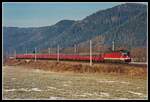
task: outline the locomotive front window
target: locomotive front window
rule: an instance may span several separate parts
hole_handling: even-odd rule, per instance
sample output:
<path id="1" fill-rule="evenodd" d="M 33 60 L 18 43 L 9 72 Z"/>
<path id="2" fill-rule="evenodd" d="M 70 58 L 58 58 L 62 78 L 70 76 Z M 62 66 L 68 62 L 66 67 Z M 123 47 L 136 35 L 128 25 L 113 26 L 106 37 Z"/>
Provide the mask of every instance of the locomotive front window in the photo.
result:
<path id="1" fill-rule="evenodd" d="M 122 53 L 123 56 L 127 56 L 127 53 Z"/>

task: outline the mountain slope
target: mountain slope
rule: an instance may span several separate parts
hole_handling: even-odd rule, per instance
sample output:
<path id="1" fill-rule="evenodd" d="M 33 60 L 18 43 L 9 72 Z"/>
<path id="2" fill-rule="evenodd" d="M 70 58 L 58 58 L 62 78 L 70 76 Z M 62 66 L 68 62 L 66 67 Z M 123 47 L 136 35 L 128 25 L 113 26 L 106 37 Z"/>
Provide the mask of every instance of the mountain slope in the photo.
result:
<path id="1" fill-rule="evenodd" d="M 66 47 L 70 47 L 76 44 L 86 45 L 87 41 L 91 39 L 95 40 L 94 45 L 96 45 L 99 43 L 106 45 L 110 45 L 113 39 L 118 46 L 126 46 L 129 48 L 139 46 L 146 46 L 147 22 L 147 14 L 146 9 L 147 11 L 146 5 L 141 4 L 127 3 L 128 4 L 124 4 L 113 7 L 105 10 L 101 10 L 93 14 L 88 16 L 82 20 L 80 21 L 64 20 L 59 22 L 54 25 L 50 26 L 34 28 L 23 28 L 9 27 L 5 27 L 3 28 L 4 50 L 6 51 L 15 49 L 19 52 L 21 52 L 25 51 L 25 47 L 29 49 L 31 51 L 33 51 L 34 47 L 41 48 L 39 49 L 44 49 L 50 46 L 55 47 L 59 44 L 60 46 L 64 48 Z M 131 42 L 132 43 L 127 43 L 127 42 Z M 98 39 L 101 38 L 101 40 Z"/>
<path id="2" fill-rule="evenodd" d="M 113 27 L 118 27 L 123 23 L 137 15 L 142 12 L 144 12 L 146 11 L 146 7 L 142 5 L 138 4 L 124 4 L 105 10 L 96 12 L 96 13 L 91 15 L 87 17 L 81 21 L 75 22 L 70 29 L 71 30 L 65 31 L 64 31 L 62 35 L 58 36 L 55 40 L 59 39 L 59 41 L 53 44 L 56 46 L 56 44 L 60 43 L 60 45 L 63 41 L 63 45 L 61 46 L 68 46 L 69 43 L 69 46 L 72 46 L 72 44 L 81 42 L 87 40 L 88 40 L 94 37 L 95 36 L 100 35 L 109 30 L 110 29 L 115 28 Z M 72 38 L 74 39 L 71 39 Z"/>
<path id="3" fill-rule="evenodd" d="M 146 47 L 147 45 L 147 14 L 146 12 L 142 12 L 142 13 L 132 18 L 125 22 L 121 25 L 119 27 L 115 27 L 100 35 L 95 37 L 92 39 L 93 43 L 94 46 L 95 44 L 95 47 L 98 43 L 100 47 L 102 45 L 107 45 L 111 46 L 113 41 L 115 41 L 115 46 L 118 47 L 125 47 L 130 49 L 132 47 Z M 79 45 L 83 46 L 87 46 L 86 45 L 88 46 L 89 41 L 85 41 L 87 42 L 83 42 Z"/>
<path id="4" fill-rule="evenodd" d="M 43 48 L 40 46 L 46 46 L 46 47 L 50 45 L 50 39 L 52 39 L 60 34 L 74 23 L 76 21 L 68 20 L 63 20 L 59 22 L 54 25 L 50 26 L 43 27 L 31 28 L 26 28 L 10 27 L 4 27 L 3 29 L 4 49 L 8 50 L 12 50 L 16 49 L 21 52 L 25 50 L 25 47 L 29 49 L 29 50 L 33 50 L 35 46 L 36 47 Z"/>

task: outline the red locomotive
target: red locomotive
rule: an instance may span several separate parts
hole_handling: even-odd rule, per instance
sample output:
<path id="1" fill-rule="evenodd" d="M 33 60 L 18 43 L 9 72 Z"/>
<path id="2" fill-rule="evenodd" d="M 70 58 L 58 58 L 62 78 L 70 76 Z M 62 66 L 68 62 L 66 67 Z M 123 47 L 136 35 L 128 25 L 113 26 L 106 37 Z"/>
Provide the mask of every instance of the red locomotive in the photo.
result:
<path id="1" fill-rule="evenodd" d="M 73 60 L 84 61 L 88 61 L 90 60 L 90 56 L 73 55 L 59 54 L 59 56 L 57 54 L 17 54 L 16 57 L 16 59 L 34 59 L 36 56 L 36 59 L 57 59 L 59 57 L 59 59 L 62 60 Z M 117 61 L 126 62 L 131 62 L 131 58 L 129 52 L 125 50 L 118 50 L 120 51 L 116 51 L 108 53 L 101 54 L 97 56 L 92 56 L 92 61 L 99 62 L 103 62 L 108 61 L 117 62 L 115 61 L 119 62 Z"/>
<path id="2" fill-rule="evenodd" d="M 115 61 L 127 62 L 131 62 L 131 60 L 130 53 L 126 50 L 120 50 L 118 51 L 117 51 L 109 53 L 105 53 L 103 56 L 104 60 L 106 61 L 110 61 L 117 62 Z"/>

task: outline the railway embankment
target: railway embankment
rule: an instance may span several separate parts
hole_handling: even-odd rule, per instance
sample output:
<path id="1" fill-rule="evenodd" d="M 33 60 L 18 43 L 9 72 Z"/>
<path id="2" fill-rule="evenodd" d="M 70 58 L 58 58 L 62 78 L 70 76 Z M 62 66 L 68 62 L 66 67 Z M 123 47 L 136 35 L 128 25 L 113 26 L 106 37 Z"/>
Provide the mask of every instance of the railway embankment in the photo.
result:
<path id="1" fill-rule="evenodd" d="M 147 66 L 141 66 L 125 64 L 109 63 L 95 63 L 91 66 L 90 67 L 89 63 L 81 62 L 63 61 L 58 62 L 53 60 L 37 60 L 36 62 L 33 60 L 25 60 L 8 59 L 4 64 L 4 65 L 15 66 L 25 66 L 25 68 L 28 68 L 39 69 L 47 71 L 61 72 L 65 72 L 82 73 L 98 73 L 115 74 L 126 75 L 133 76 L 146 77 L 147 75 Z"/>

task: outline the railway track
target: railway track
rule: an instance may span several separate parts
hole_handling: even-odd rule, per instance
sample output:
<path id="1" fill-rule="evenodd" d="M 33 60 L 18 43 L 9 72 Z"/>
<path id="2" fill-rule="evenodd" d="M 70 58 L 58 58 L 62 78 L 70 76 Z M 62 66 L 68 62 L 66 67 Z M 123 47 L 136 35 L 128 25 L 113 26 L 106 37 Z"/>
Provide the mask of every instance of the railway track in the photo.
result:
<path id="1" fill-rule="evenodd" d="M 131 63 L 133 62 L 129 63 L 129 65 L 136 66 L 148 66 L 148 63 Z"/>
<path id="2" fill-rule="evenodd" d="M 113 65 L 111 64 L 120 65 L 130 66 L 141 67 L 147 67 L 148 64 L 140 64 L 132 63 L 120 62 L 95 62 L 93 63 L 99 64 L 103 63 Z"/>

